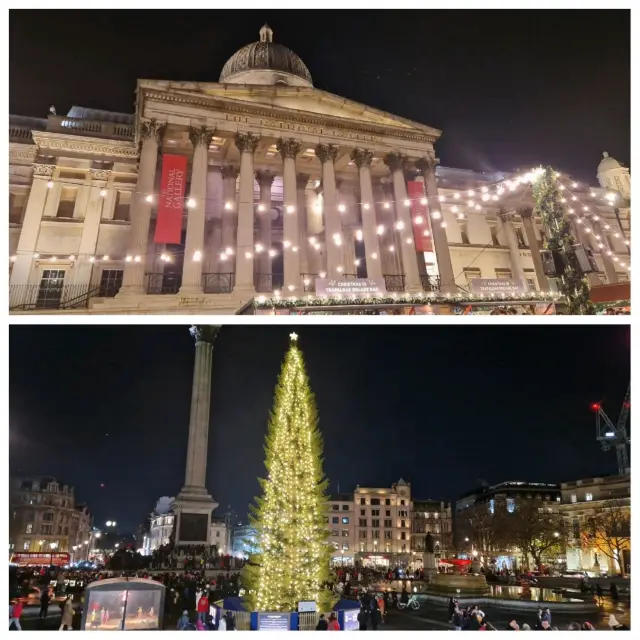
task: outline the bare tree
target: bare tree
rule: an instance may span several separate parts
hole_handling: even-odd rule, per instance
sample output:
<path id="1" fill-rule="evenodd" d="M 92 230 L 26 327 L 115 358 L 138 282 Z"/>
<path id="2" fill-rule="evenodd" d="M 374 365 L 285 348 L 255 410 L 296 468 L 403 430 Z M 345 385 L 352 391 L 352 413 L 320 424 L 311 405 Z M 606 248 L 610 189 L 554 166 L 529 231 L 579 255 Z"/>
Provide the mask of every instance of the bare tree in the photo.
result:
<path id="1" fill-rule="evenodd" d="M 604 502 L 602 506 L 598 507 L 593 514 L 587 518 L 586 525 L 582 530 L 582 542 L 584 546 L 594 547 L 616 563 L 622 576 L 626 576 L 625 565 L 622 552 L 630 548 L 630 525 L 631 521 L 630 506 L 627 501 L 614 499 Z"/>
<path id="2" fill-rule="evenodd" d="M 505 514 L 499 513 L 492 513 L 485 509 L 477 511 L 469 520 L 469 525 L 468 529 L 473 547 L 476 549 L 481 556 L 488 557 L 499 555 L 504 550 L 508 540 L 506 522 L 507 518 Z"/>
<path id="3" fill-rule="evenodd" d="M 516 507 L 514 511 L 508 518 L 508 527 L 505 534 L 512 544 L 520 550 L 527 564 L 530 555 L 533 559 L 536 566 L 540 570 L 543 556 L 550 557 L 559 555 L 566 547 L 568 539 L 568 528 L 562 516 L 549 505 L 550 503 L 537 498 L 521 501 Z"/>

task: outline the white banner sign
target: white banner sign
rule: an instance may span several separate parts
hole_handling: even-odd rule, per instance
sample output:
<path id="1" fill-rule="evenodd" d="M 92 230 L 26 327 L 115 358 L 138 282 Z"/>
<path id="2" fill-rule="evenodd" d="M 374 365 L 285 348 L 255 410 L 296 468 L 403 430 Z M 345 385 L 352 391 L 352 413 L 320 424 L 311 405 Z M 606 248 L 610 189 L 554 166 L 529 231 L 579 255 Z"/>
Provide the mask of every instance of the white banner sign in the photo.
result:
<path id="1" fill-rule="evenodd" d="M 316 295 L 321 296 L 350 295 L 354 294 L 359 297 L 362 296 L 373 296 L 386 294 L 386 287 L 384 278 L 361 278 L 349 280 L 343 279 L 334 279 L 320 278 L 315 280 L 316 288 Z"/>
<path id="2" fill-rule="evenodd" d="M 526 293 L 526 289 L 524 284 L 521 280 L 494 278 L 495 279 L 474 278 L 470 280 L 471 288 L 471 292 L 478 295 L 482 294 L 486 295 L 495 294 L 518 295 Z"/>

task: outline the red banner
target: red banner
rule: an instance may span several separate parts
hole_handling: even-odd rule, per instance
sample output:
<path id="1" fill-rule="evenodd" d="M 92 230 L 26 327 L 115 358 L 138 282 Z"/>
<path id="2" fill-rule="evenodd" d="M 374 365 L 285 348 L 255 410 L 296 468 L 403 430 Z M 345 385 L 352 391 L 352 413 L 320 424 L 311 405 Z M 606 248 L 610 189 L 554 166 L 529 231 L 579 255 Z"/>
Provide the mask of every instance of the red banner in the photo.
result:
<path id="1" fill-rule="evenodd" d="M 162 170 L 160 192 L 154 241 L 158 243 L 181 244 L 182 219 L 185 206 L 185 199 L 187 156 L 164 154 L 162 161 Z"/>
<path id="2" fill-rule="evenodd" d="M 408 195 L 411 201 L 411 208 L 413 223 L 414 238 L 416 250 L 420 252 L 428 252 L 432 251 L 432 244 L 431 231 L 427 207 L 420 202 L 421 198 L 424 198 L 424 183 L 419 181 L 409 181 L 407 185 Z"/>

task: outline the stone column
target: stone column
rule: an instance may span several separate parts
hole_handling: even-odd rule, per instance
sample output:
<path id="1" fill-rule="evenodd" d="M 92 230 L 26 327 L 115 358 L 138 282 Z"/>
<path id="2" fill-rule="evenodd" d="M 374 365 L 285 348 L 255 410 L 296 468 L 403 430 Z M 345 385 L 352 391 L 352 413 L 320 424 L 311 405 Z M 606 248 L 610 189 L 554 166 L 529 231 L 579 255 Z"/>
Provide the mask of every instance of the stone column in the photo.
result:
<path id="1" fill-rule="evenodd" d="M 182 526 L 181 518 L 186 514 L 197 518 L 207 515 L 207 535 L 209 530 L 211 513 L 217 504 L 206 489 L 206 471 L 208 452 L 208 440 L 210 417 L 210 406 L 212 371 L 212 357 L 213 345 L 220 328 L 216 326 L 193 326 L 190 331 L 195 341 L 195 356 L 185 476 L 184 485 L 174 502 L 174 507 L 178 514 L 176 543 L 188 544 L 201 541 L 185 539 L 185 532 Z M 202 543 L 207 544 L 209 535 Z"/>
<path id="2" fill-rule="evenodd" d="M 509 249 L 512 268 L 512 275 L 516 280 L 520 280 L 526 291 L 527 287 L 526 278 L 520 255 L 520 250 L 515 229 L 513 222 L 513 218 L 514 212 L 502 212 L 500 215 L 503 225 L 507 242 Z"/>
<path id="3" fill-rule="evenodd" d="M 100 195 L 102 190 L 106 188 L 111 172 L 108 170 L 90 169 L 90 185 L 86 213 L 83 224 L 78 254 L 74 268 L 74 285 L 90 285 L 93 268 L 93 263 L 89 261 L 89 257 L 95 255 L 101 220 L 106 198 Z"/>
<path id="4" fill-rule="evenodd" d="M 222 166 L 221 170 L 223 181 L 223 195 L 222 224 L 222 251 L 229 247 L 235 248 L 237 244 L 237 212 L 238 210 L 236 189 L 237 185 L 238 169 L 236 166 Z M 233 255 L 228 257 L 224 262 L 218 261 L 220 273 L 234 273 L 236 260 L 235 250 Z"/>
<path id="5" fill-rule="evenodd" d="M 205 215 L 205 251 L 203 268 L 205 273 L 220 273 L 220 264 L 226 264 L 220 260 L 220 254 L 226 249 L 222 245 L 222 216 L 224 209 L 224 202 L 223 197 L 221 167 L 212 165 L 210 160 L 207 175 Z"/>
<path id="6" fill-rule="evenodd" d="M 301 211 L 297 208 L 297 185 L 295 160 L 302 148 L 301 143 L 294 139 L 280 139 L 277 143 L 277 148 L 283 160 L 283 243 L 291 243 L 288 247 L 283 244 L 284 284 L 284 292 L 301 292 L 300 262 L 298 251 L 293 251 L 293 247 L 298 247 L 299 234 L 298 230 L 300 217 L 306 214 L 305 210 Z"/>
<path id="7" fill-rule="evenodd" d="M 522 221 L 527 243 L 531 252 L 536 277 L 540 291 L 550 292 L 550 287 L 549 282 L 543 268 L 540 252 L 540 245 L 536 236 L 533 218 L 533 213 L 531 209 L 521 210 Z"/>
<path id="8" fill-rule="evenodd" d="M 457 289 L 446 232 L 442 227 L 443 217 L 439 205 L 436 175 L 437 158 L 432 153 L 416 161 L 416 166 L 423 174 L 425 186 L 425 194 L 428 200 L 428 213 L 430 219 L 434 251 L 436 256 L 441 285 L 440 290 L 445 293 L 456 293 Z"/>
<path id="9" fill-rule="evenodd" d="M 584 248 L 589 250 L 593 250 L 593 245 L 591 240 L 593 234 L 587 235 L 584 230 L 584 224 L 578 224 L 575 218 L 570 223 L 573 235 Z M 602 283 L 598 272 L 591 272 L 586 275 L 589 287 L 598 286 Z"/>
<path id="10" fill-rule="evenodd" d="M 142 145 L 139 164 L 137 186 L 132 198 L 131 211 L 131 224 L 127 252 L 127 261 L 125 265 L 123 276 L 123 283 L 118 295 L 139 294 L 145 294 L 145 269 L 149 235 L 152 203 L 157 202 L 157 196 L 154 192 L 154 186 L 158 155 L 158 148 L 162 140 L 167 124 L 152 120 L 141 120 L 139 134 Z"/>
<path id="11" fill-rule="evenodd" d="M 338 147 L 328 144 L 319 144 L 314 151 L 322 164 L 323 209 L 325 226 L 325 239 L 327 262 L 327 278 L 340 278 L 342 274 L 338 269 L 344 269 L 342 262 L 342 239 L 340 213 L 337 208 L 337 194 L 334 163 L 338 153 Z M 335 242 L 339 238 L 339 245 Z"/>
<path id="12" fill-rule="evenodd" d="M 234 291 L 251 296 L 255 295 L 253 259 L 246 256 L 247 252 L 253 255 L 255 249 L 254 244 L 254 164 L 253 157 L 259 141 L 259 136 L 249 133 L 238 133 L 235 138 L 235 143 L 241 153 L 238 218 L 236 261 L 236 274 Z"/>
<path id="13" fill-rule="evenodd" d="M 298 216 L 298 240 L 300 267 L 300 273 L 310 273 L 309 251 L 308 230 L 308 211 L 306 195 L 306 188 L 309 181 L 309 175 L 303 174 L 299 174 L 296 178 L 297 208 Z"/>
<path id="14" fill-rule="evenodd" d="M 261 254 L 256 255 L 254 259 L 256 266 L 256 271 L 267 276 L 271 276 L 272 270 L 272 259 L 269 255 L 268 251 L 272 246 L 272 210 L 271 189 L 274 178 L 274 174 L 268 171 L 257 171 L 256 176 L 260 189 L 260 199 L 258 212 L 259 226 L 259 242 L 265 247 L 265 251 Z"/>
<path id="15" fill-rule="evenodd" d="M 55 165 L 41 164 L 33 164 L 33 182 L 29 195 L 17 247 L 17 254 L 11 274 L 10 286 L 28 285 L 33 261 L 33 255 L 36 249 L 42 219 L 49 191 L 48 184 L 53 175 Z M 12 301 L 19 301 L 22 296 L 26 296 L 26 286 L 11 295 Z"/>
<path id="16" fill-rule="evenodd" d="M 351 156 L 359 171 L 362 228 L 365 252 L 367 274 L 368 278 L 383 278 L 382 261 L 378 237 L 373 190 L 370 169 L 372 159 L 374 154 L 369 150 L 356 148 L 352 151 Z"/>
<path id="17" fill-rule="evenodd" d="M 600 251 L 608 284 L 614 284 L 618 282 L 618 278 L 613 259 L 606 253 L 609 251 L 613 251 L 609 244 L 608 240 L 599 221 L 592 221 L 592 227 L 596 235 L 600 237 L 600 239 L 594 239 Z M 603 248 L 599 246 L 603 244 Z"/>
<path id="18" fill-rule="evenodd" d="M 418 263 L 413 236 L 413 230 L 410 207 L 406 206 L 407 193 L 404 175 L 404 169 L 407 159 L 399 153 L 388 153 L 384 159 L 392 174 L 396 215 L 397 221 L 401 223 L 403 227 L 400 231 L 399 235 L 401 247 L 397 247 L 402 253 L 405 277 L 405 290 L 409 293 L 415 293 L 423 291 L 418 268 Z"/>
<path id="19" fill-rule="evenodd" d="M 193 156 L 190 189 L 187 210 L 187 223 L 182 278 L 182 283 L 179 293 L 183 295 L 195 295 L 203 293 L 202 274 L 203 255 L 205 243 L 205 216 L 207 185 L 207 162 L 208 150 L 215 131 L 202 126 L 189 128 L 189 137 L 194 149 Z"/>

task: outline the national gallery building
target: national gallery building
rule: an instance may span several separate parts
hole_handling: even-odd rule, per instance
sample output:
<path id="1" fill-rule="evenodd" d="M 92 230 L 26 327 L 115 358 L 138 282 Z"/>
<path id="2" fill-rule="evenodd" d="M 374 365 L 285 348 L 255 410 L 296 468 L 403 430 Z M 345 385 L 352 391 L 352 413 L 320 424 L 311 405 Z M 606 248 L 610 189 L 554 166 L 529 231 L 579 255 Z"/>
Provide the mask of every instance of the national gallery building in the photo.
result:
<path id="1" fill-rule="evenodd" d="M 314 88 L 309 70 L 296 54 L 273 40 L 273 32 L 265 24 L 257 41 L 240 49 L 224 65 L 218 83 L 138 80 L 135 114 L 122 114 L 74 106 L 66 116 L 53 112 L 45 119 L 10 115 L 10 312 L 15 313 L 294 313 L 329 305 L 338 308 L 406 305 L 414 310 L 440 305 L 442 313 L 451 312 L 447 301 L 527 301 L 544 308 L 558 299 L 556 283 L 548 275 L 540 253 L 546 237 L 534 212 L 530 167 L 522 174 L 489 174 L 439 166 L 436 149 L 442 131 Z M 594 268 L 588 275 L 590 286 L 628 282 L 630 264 L 630 171 L 605 153 L 595 172 L 599 187 L 579 184 L 559 173 L 558 178 L 575 238 L 590 251 Z"/>

